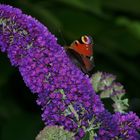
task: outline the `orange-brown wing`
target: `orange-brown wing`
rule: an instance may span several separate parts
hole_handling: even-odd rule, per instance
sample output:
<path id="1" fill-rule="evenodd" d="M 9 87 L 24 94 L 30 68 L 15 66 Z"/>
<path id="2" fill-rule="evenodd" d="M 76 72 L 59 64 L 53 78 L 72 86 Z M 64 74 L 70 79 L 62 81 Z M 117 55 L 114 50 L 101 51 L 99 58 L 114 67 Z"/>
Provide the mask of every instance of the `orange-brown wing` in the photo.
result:
<path id="1" fill-rule="evenodd" d="M 92 56 L 90 57 L 88 57 L 82 56 L 82 60 L 83 60 L 85 66 L 84 67 L 85 70 L 83 71 L 86 71 L 87 74 L 92 73 L 93 69 L 95 65 L 94 64 L 94 60 Z"/>
<path id="2" fill-rule="evenodd" d="M 69 47 L 74 50 L 81 55 L 88 56 L 89 56 L 89 57 L 93 55 L 93 45 L 89 44 L 90 45 L 86 44 L 79 44 L 81 43 L 77 44 L 75 44 L 77 43 L 73 44 Z"/>

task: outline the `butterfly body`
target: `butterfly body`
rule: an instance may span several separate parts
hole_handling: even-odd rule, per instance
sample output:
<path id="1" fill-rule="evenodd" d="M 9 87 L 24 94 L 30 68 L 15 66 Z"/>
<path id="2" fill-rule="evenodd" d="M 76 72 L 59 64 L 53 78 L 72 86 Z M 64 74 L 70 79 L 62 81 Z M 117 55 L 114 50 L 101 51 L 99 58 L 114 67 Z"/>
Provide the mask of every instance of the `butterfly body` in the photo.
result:
<path id="1" fill-rule="evenodd" d="M 66 48 L 66 51 L 70 58 L 74 63 L 75 64 L 85 73 L 89 75 L 92 73 L 94 65 L 93 54 L 93 42 L 91 37 L 89 36 L 85 36 L 87 35 L 83 36 L 82 35 L 81 39 L 77 40 L 74 41 L 70 46 Z"/>

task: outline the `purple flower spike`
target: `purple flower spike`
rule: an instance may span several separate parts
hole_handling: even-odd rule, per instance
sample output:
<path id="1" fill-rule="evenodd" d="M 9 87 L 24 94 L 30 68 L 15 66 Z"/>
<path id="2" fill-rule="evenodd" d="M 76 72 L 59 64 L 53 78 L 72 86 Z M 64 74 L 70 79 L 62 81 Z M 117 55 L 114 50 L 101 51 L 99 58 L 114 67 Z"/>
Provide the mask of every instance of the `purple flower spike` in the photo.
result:
<path id="1" fill-rule="evenodd" d="M 107 111 L 105 111 L 101 113 L 98 119 L 98 120 L 100 124 L 100 125 L 99 129 L 97 133 L 97 137 L 94 138 L 97 140 L 110 140 L 118 136 L 119 133 L 118 128 L 119 130 L 117 123 L 117 119 L 114 119 L 112 115 L 112 114 Z M 116 140 L 118 139 L 113 139 Z"/>
<path id="2" fill-rule="evenodd" d="M 42 118 L 46 125 L 62 125 L 66 129 L 75 132 L 79 131 L 79 136 L 82 137 L 84 133 L 82 128 L 85 123 L 87 127 L 88 122 L 92 117 L 92 116 L 101 112 L 105 109 L 104 108 L 99 98 L 95 93 L 90 82 L 89 78 L 82 73 L 69 59 L 66 54 L 64 48 L 57 44 L 57 38 L 49 32 L 47 28 L 38 21 L 30 16 L 23 14 L 21 10 L 5 5 L 0 5 L 0 48 L 2 52 L 6 52 L 12 64 L 13 65 L 19 68 L 19 70 L 26 84 L 30 89 L 33 93 L 37 93 L 38 97 L 37 104 L 41 106 L 43 111 Z M 79 123 L 83 121 L 84 123 Z"/>
<path id="3" fill-rule="evenodd" d="M 105 111 L 106 112 L 102 112 L 99 117 L 98 120 L 101 124 L 101 125 L 98 131 L 97 135 L 98 136 L 94 138 L 97 140 L 140 140 L 140 136 L 139 132 L 140 128 L 140 120 L 138 116 L 136 116 L 136 114 L 132 112 L 127 113 L 123 114 L 118 112 L 113 115 L 112 116 L 109 112 Z"/>
<path id="4" fill-rule="evenodd" d="M 130 113 L 124 114 L 118 113 L 114 114 L 113 119 L 116 120 L 117 120 L 117 122 L 119 130 L 119 136 L 117 136 L 121 139 L 134 140 L 140 140 L 140 135 L 138 131 L 140 130 L 140 120 L 138 116 L 136 116 L 136 114 L 132 112 L 128 112 Z"/>

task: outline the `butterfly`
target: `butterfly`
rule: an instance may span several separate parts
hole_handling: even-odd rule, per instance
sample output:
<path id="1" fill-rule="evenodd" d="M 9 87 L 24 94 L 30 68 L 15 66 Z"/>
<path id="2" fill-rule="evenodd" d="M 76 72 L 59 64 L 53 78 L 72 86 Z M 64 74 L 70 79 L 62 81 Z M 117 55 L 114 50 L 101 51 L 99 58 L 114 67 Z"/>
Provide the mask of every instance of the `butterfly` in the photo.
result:
<path id="1" fill-rule="evenodd" d="M 93 51 L 93 40 L 91 36 L 83 35 L 85 36 L 83 36 L 79 39 L 74 41 L 70 46 L 66 47 L 66 52 L 75 65 L 77 65 L 84 73 L 89 75 L 90 77 L 92 74 L 94 66 Z"/>

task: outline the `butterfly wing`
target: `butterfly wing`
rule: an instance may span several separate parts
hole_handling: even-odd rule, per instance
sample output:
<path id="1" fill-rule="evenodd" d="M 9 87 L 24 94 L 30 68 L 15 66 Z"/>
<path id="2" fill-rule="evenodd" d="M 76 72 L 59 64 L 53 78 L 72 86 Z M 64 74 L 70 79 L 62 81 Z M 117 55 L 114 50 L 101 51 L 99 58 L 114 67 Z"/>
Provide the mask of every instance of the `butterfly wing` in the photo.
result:
<path id="1" fill-rule="evenodd" d="M 85 69 L 84 72 L 85 70 L 87 74 L 90 75 L 92 74 L 93 70 L 94 66 L 95 68 L 94 60 L 93 56 L 90 57 L 82 56 L 82 61 L 83 59 L 84 65 L 85 66 L 84 69 Z"/>
<path id="2" fill-rule="evenodd" d="M 92 74 L 93 69 L 94 65 L 93 54 L 93 45 L 92 38 L 89 36 L 85 36 L 87 35 L 83 36 L 82 35 L 81 39 L 77 40 L 74 41 L 71 45 L 66 48 L 66 51 L 70 58 L 74 63 L 76 65 L 85 73 L 89 75 L 90 75 L 90 73 Z"/>
<path id="3" fill-rule="evenodd" d="M 67 47 L 66 52 L 75 65 L 79 67 L 84 73 L 85 71 L 86 70 L 82 68 L 85 67 L 84 61 L 83 60 L 80 54 L 73 50 L 73 49 L 68 48 Z"/>

